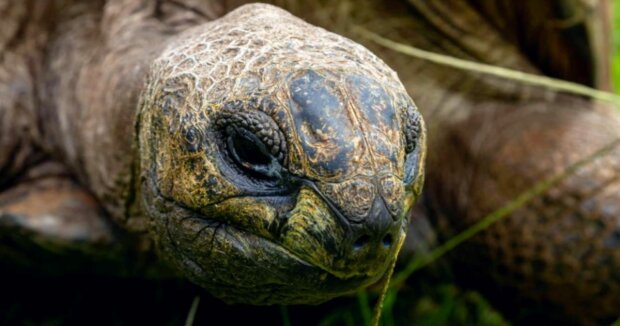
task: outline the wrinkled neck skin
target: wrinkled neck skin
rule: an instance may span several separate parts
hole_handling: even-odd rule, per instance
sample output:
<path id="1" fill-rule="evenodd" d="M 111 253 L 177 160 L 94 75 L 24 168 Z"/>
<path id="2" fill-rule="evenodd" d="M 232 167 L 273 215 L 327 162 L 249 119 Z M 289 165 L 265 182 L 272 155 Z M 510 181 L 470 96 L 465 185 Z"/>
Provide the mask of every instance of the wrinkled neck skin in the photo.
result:
<path id="1" fill-rule="evenodd" d="M 96 1 L 60 6 L 53 14 L 53 26 L 49 33 L 49 42 L 43 57 L 43 70 L 38 78 L 40 93 L 40 119 L 45 121 L 41 146 L 65 163 L 81 182 L 87 186 L 101 201 L 114 220 L 125 225 L 128 229 L 143 230 L 145 226 L 140 218 L 132 219 L 131 216 L 140 216 L 139 208 L 133 206 L 136 193 L 134 175 L 138 155 L 135 145 L 136 111 L 148 68 L 153 60 L 176 34 L 192 26 L 208 21 L 216 16 L 206 16 L 190 7 L 156 1 Z M 218 14 L 223 10 L 219 6 L 208 11 L 213 15 Z"/>

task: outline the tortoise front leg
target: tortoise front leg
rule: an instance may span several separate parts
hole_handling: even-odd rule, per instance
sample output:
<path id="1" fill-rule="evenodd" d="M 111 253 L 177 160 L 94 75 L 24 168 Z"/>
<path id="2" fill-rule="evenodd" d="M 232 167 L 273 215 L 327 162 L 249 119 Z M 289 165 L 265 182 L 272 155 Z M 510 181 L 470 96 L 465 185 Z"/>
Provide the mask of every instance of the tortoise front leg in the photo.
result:
<path id="1" fill-rule="evenodd" d="M 47 271 L 66 271 L 68 267 L 87 268 L 95 262 L 117 260 L 122 257 L 121 250 L 122 234 L 112 225 L 94 197 L 58 169 L 57 165 L 47 163 L 31 171 L 14 186 L 0 193 L 0 261 L 9 265 L 18 265 L 24 267 L 40 266 Z"/>

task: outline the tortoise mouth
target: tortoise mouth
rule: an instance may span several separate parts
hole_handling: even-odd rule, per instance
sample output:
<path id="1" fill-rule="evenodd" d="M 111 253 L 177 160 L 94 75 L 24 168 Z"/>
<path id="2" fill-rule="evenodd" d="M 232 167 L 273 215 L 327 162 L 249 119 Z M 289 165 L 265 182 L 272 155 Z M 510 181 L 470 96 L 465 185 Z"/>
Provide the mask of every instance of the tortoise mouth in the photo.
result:
<path id="1" fill-rule="evenodd" d="M 230 220 L 224 221 L 209 217 L 184 206 L 172 200 L 172 204 L 183 210 L 191 212 L 191 216 L 183 218 L 181 222 L 191 219 L 201 225 L 199 233 L 195 235 L 194 241 L 198 241 L 199 238 L 211 230 L 211 238 L 222 236 L 235 236 L 243 238 L 252 237 L 254 241 L 259 242 L 254 245 L 267 248 L 276 248 L 288 259 L 309 268 L 316 268 L 320 273 L 325 273 L 336 279 L 343 281 L 352 281 L 355 283 L 362 283 L 366 280 L 376 278 L 376 275 L 360 273 L 353 275 L 345 275 L 334 271 L 318 262 L 311 262 L 301 257 L 292 250 L 281 244 L 269 238 L 247 229 Z M 243 198 L 247 198 L 250 196 L 235 196 L 222 201 L 222 203 L 231 200 Z M 178 253 L 191 260 L 180 248 L 175 247 Z M 171 236 L 170 232 L 171 228 L 169 223 L 166 228 L 168 231 L 168 236 Z M 273 197 L 271 196 L 261 196 L 264 197 Z"/>
<path id="2" fill-rule="evenodd" d="M 254 233 L 238 226 L 233 223 L 219 221 L 215 219 L 209 218 L 199 213 L 194 213 L 190 218 L 195 220 L 203 225 L 199 233 L 208 233 L 209 229 L 211 233 L 210 237 L 234 237 L 251 238 L 258 243 L 253 244 L 260 247 L 276 249 L 286 259 L 290 261 L 304 269 L 310 268 L 315 269 L 317 273 L 326 274 L 322 277 L 331 277 L 340 281 L 349 282 L 352 284 L 362 284 L 373 278 L 372 275 L 360 274 L 349 276 L 344 276 L 338 273 L 333 272 L 329 268 L 318 263 L 312 263 L 298 255 L 285 246 L 260 235 Z M 183 250 L 177 247 L 176 249 L 179 254 L 190 260 L 193 260 Z M 198 234 L 196 238 L 201 237 Z M 281 284 L 286 284 L 286 281 Z"/>
<path id="3" fill-rule="evenodd" d="M 375 283 L 384 274 L 367 274 L 341 275 L 320 264 L 313 263 L 295 253 L 287 247 L 244 227 L 233 221 L 225 221 L 207 216 L 160 194 L 160 198 L 166 203 L 167 209 L 159 210 L 155 207 L 156 221 L 166 221 L 155 225 L 156 231 L 159 235 L 158 244 L 167 261 L 190 280 L 206 289 L 215 296 L 229 303 L 270 304 L 317 304 L 354 291 L 362 287 Z"/>

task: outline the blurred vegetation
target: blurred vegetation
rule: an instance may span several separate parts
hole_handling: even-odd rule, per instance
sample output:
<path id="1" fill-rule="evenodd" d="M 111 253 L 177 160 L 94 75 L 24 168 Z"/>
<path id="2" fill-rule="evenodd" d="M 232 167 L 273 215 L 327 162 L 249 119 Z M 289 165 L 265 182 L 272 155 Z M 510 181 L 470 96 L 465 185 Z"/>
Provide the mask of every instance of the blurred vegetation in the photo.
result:
<path id="1" fill-rule="evenodd" d="M 398 291 L 398 299 L 396 299 L 396 292 L 390 292 L 392 297 L 388 296 L 385 303 L 389 308 L 384 310 L 380 324 L 387 326 L 402 325 L 420 325 L 424 326 L 445 325 L 508 325 L 501 315 L 479 294 L 473 291 L 464 291 L 452 284 L 429 284 L 423 287 L 416 287 L 416 290 L 409 289 Z M 370 321 L 365 312 L 372 310 L 371 304 L 367 292 L 359 292 L 357 304 L 353 303 L 339 307 L 330 312 L 318 325 L 324 326 L 334 325 L 370 325 Z"/>

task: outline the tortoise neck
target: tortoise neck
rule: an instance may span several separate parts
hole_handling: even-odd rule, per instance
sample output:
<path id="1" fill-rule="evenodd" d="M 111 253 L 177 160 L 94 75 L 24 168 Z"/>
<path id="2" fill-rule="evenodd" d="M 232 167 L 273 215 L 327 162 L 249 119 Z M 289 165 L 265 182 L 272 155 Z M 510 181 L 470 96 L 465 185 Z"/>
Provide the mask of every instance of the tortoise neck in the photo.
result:
<path id="1" fill-rule="evenodd" d="M 40 113 L 41 102 L 38 97 L 41 77 L 44 69 L 45 54 L 51 34 L 58 19 L 57 14 L 72 3 L 68 0 L 53 0 L 47 1 L 25 0 L 23 1 L 5 1 L 0 4 L 1 29 L 0 38 L 0 183 L 5 185 L 46 158 L 46 154 L 39 149 L 44 147 L 43 126 L 44 121 Z"/>
<path id="2" fill-rule="evenodd" d="M 41 76 L 38 80 L 40 92 L 39 120 L 45 121 L 42 131 L 46 140 L 45 149 L 67 165 L 81 183 L 87 186 L 106 205 L 106 209 L 117 221 L 129 220 L 133 195 L 134 163 L 138 158 L 135 141 L 138 105 L 140 94 L 145 84 L 148 69 L 153 61 L 177 33 L 208 20 L 208 16 L 197 9 L 158 1 L 111 0 L 82 8 L 75 12 L 62 14 L 50 35 L 50 40 L 47 44 Z"/>

